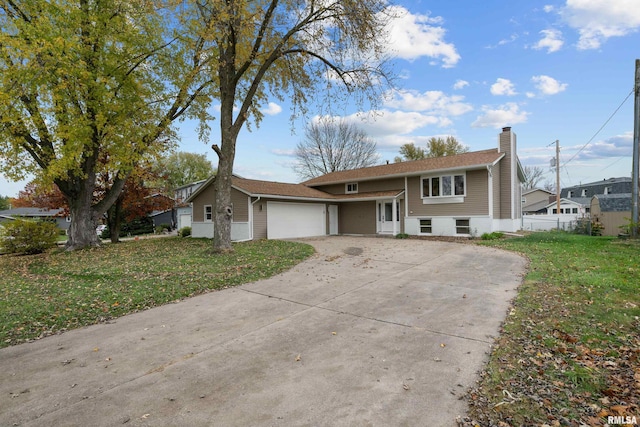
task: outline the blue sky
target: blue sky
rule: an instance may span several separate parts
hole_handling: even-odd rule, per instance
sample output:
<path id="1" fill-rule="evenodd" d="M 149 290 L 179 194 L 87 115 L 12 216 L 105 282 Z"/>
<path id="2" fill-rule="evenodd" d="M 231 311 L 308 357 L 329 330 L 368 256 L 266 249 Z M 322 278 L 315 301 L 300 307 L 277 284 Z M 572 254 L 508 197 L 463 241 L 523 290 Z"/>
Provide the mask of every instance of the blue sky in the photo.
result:
<path id="1" fill-rule="evenodd" d="M 353 108 L 337 113 L 361 126 L 377 143 L 380 162 L 393 161 L 401 145 L 410 141 L 422 146 L 430 137 L 452 135 L 473 151 L 497 147 L 497 134 L 503 126 L 511 126 L 518 138 L 518 153 L 523 165 L 543 167 L 548 181 L 555 183 L 555 174 L 548 165 L 555 152 L 554 140 L 559 139 L 561 148 L 561 187 L 618 176 L 630 176 L 633 135 L 633 95 L 629 97 L 600 133 L 591 139 L 632 91 L 634 83 L 635 59 L 640 57 L 640 8 L 635 0 L 565 0 L 559 1 L 435 0 L 431 1 L 398 1 L 394 6 L 401 15 L 390 27 L 389 53 L 395 56 L 394 67 L 398 75 L 397 88 L 380 107 L 376 120 L 363 120 L 370 112 Z M 305 120 L 294 121 L 292 129 L 290 104 L 274 100 L 264 107 L 265 117 L 259 127 L 251 132 L 244 129 L 238 139 L 235 172 L 243 177 L 296 183 L 298 179 L 292 169 L 294 147 L 304 136 Z M 218 122 L 211 123 L 213 130 L 209 144 L 199 141 L 192 122 L 179 123 L 180 144 L 178 150 L 205 154 L 215 164 L 217 160 L 210 143 L 219 141 Z M 0 175 L 0 195 L 16 195 L 25 183 L 9 183 Z M 311 109 L 309 120 L 315 120 Z"/>

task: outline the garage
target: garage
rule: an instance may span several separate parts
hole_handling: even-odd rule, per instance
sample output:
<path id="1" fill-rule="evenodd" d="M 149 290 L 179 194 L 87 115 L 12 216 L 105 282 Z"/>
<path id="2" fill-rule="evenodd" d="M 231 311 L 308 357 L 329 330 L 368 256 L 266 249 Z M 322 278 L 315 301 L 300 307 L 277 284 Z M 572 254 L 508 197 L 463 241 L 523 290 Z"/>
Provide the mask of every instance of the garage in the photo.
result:
<path id="1" fill-rule="evenodd" d="M 306 203 L 267 202 L 267 237 L 270 239 L 306 237 L 326 235 L 326 210 L 324 204 Z"/>

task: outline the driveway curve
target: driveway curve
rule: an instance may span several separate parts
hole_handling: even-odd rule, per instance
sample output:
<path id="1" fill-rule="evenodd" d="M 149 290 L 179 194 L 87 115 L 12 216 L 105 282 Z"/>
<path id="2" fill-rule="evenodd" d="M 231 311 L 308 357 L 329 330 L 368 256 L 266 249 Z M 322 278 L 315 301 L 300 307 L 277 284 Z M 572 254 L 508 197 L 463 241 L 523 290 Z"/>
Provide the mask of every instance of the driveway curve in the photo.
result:
<path id="1" fill-rule="evenodd" d="M 455 416 L 465 414 L 464 392 L 475 381 L 526 268 L 526 260 L 516 254 L 473 245 L 433 241 L 337 236 L 303 240 L 315 246 L 317 254 L 289 271 L 269 279 L 208 294 L 34 342 L 0 350 L 0 425 L 17 426 L 380 426 L 455 426 Z"/>

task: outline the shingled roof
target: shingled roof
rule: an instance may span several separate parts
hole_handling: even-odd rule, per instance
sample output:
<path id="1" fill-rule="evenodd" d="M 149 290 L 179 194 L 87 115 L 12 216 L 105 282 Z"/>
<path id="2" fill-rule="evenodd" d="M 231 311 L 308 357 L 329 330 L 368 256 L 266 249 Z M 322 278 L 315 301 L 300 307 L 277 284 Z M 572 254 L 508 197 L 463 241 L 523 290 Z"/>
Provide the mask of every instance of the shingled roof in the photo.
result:
<path id="1" fill-rule="evenodd" d="M 594 198 L 597 198 L 599 202 L 601 212 L 624 212 L 631 211 L 631 193 L 624 193 L 620 194 L 608 194 L 606 195 L 602 194 L 594 196 Z"/>
<path id="2" fill-rule="evenodd" d="M 414 175 L 429 172 L 436 172 L 448 170 L 487 166 L 492 165 L 505 155 L 496 149 L 490 149 L 488 150 L 478 151 L 448 156 L 412 161 L 393 163 L 352 170 L 340 171 L 326 174 L 301 183 L 311 187 L 322 185 L 333 184 L 397 176 Z"/>

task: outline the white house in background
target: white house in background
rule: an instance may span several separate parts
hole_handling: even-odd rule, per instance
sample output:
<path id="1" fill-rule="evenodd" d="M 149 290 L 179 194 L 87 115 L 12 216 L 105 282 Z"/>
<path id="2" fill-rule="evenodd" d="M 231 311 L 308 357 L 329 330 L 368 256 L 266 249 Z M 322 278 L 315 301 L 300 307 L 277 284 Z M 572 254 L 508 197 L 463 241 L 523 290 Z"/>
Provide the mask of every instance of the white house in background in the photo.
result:
<path id="1" fill-rule="evenodd" d="M 192 207 L 191 203 L 186 203 L 186 200 L 204 184 L 207 180 L 202 180 L 184 185 L 175 189 L 176 213 L 176 228 L 179 230 L 184 227 L 191 227 L 192 223 Z"/>

